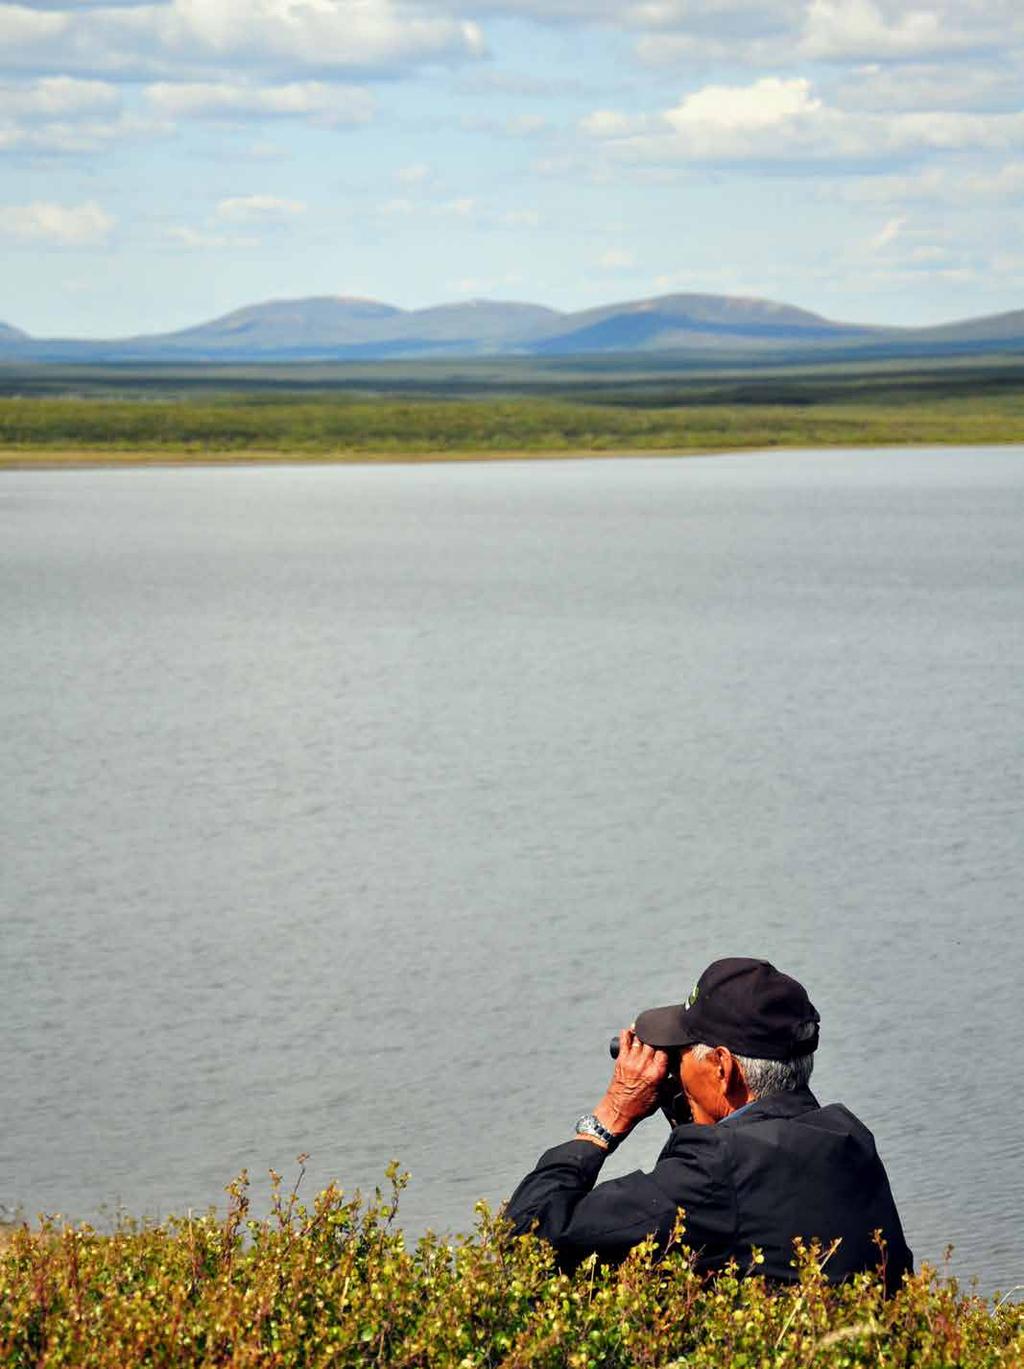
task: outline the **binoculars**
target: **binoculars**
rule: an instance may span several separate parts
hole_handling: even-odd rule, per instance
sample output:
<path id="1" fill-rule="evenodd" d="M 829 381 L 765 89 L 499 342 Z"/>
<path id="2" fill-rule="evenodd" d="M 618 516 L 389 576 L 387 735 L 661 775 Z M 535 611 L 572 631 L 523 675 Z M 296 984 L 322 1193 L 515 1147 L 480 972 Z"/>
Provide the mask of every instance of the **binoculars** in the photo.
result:
<path id="1" fill-rule="evenodd" d="M 679 1058 L 680 1052 L 680 1048 L 666 1048 L 670 1058 L 670 1073 L 678 1073 Z M 620 1052 L 620 1037 L 617 1035 L 611 1038 L 609 1045 L 609 1052 L 612 1059 L 616 1060 Z"/>
<path id="2" fill-rule="evenodd" d="M 681 1086 L 680 1075 L 681 1050 L 677 1048 L 669 1051 L 669 1072 L 662 1086 L 660 1105 L 661 1110 L 672 1128 L 689 1123 L 693 1120 L 688 1100 Z M 612 1059 L 617 1061 L 620 1051 L 620 1038 L 616 1036 L 610 1039 L 609 1052 Z"/>

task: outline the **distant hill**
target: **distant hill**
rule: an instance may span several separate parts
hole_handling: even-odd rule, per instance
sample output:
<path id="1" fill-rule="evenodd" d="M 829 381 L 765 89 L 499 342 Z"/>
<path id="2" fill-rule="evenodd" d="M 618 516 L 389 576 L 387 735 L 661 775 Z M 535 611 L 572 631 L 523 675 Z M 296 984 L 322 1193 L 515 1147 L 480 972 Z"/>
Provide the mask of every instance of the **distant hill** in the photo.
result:
<path id="1" fill-rule="evenodd" d="M 408 311 L 374 301 L 348 298 L 318 297 L 294 301 L 276 301 L 242 309 L 206 324 L 160 337 L 131 339 L 133 347 L 180 353 L 197 351 L 207 356 L 246 358 L 257 356 L 412 356 L 440 351 L 469 355 L 513 350 L 563 316 L 541 306 L 479 300 Z"/>
<path id="2" fill-rule="evenodd" d="M 250 363 L 297 360 L 364 360 L 417 357 L 663 355 L 720 359 L 919 357 L 1024 350 L 1024 310 L 917 330 L 845 324 L 787 304 L 760 299 L 701 294 L 674 294 L 566 313 L 530 303 L 477 300 L 409 310 L 369 299 L 328 296 L 254 304 L 202 324 L 169 333 L 110 340 L 36 339 L 0 323 L 0 360 L 96 363 L 177 361 Z"/>
<path id="3" fill-rule="evenodd" d="M 995 315 L 981 317 L 959 322 L 914 330 L 916 337 L 938 341 L 965 342 L 989 342 L 1001 340 L 1018 344 L 1024 335 L 1024 309 Z"/>
<path id="4" fill-rule="evenodd" d="M 245 307 L 211 321 L 169 334 L 131 339 L 136 346 L 181 349 L 224 349 L 230 351 L 263 351 L 281 347 L 329 348 L 349 345 L 377 332 L 392 319 L 403 316 L 401 309 L 379 302 L 355 298 L 326 296 L 295 300 L 276 301 Z"/>
<path id="5" fill-rule="evenodd" d="M 565 317 L 562 330 L 538 343 L 534 351 L 570 354 L 597 352 L 682 348 L 695 345 L 708 348 L 820 342 L 851 338 L 861 339 L 877 336 L 878 330 L 839 324 L 795 307 L 764 300 L 694 294 L 678 294 L 593 309 Z"/>

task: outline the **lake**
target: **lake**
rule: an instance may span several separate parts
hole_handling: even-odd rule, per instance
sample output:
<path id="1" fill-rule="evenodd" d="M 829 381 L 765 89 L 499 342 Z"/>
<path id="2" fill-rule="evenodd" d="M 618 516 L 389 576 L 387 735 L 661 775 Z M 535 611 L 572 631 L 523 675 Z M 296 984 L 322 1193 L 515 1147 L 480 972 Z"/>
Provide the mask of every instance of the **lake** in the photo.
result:
<path id="1" fill-rule="evenodd" d="M 1024 958 L 1024 448 L 799 453 L 442 465 L 7 472 L 0 476 L 3 774 L 0 1205 L 92 1219 L 204 1208 L 247 1165 L 260 1206 L 270 1165 L 294 1178 L 296 1154 L 310 1152 L 308 1191 L 329 1178 L 371 1189 L 393 1155 L 413 1172 L 402 1219 L 409 1230 L 468 1228 L 476 1198 L 499 1199 L 604 1091 L 609 1036 L 646 1006 L 680 1000 L 707 962 L 721 955 L 762 955 L 805 982 L 824 1020 L 813 1086 L 823 1100 L 844 1100 L 874 1131 L 918 1260 L 955 1246 L 953 1268 L 990 1291 L 1024 1281 L 1024 1154 L 1015 1064 L 1024 1054 L 1020 981 Z M 654 1162 L 665 1124 L 652 1118 L 605 1167 L 609 1175 Z"/>

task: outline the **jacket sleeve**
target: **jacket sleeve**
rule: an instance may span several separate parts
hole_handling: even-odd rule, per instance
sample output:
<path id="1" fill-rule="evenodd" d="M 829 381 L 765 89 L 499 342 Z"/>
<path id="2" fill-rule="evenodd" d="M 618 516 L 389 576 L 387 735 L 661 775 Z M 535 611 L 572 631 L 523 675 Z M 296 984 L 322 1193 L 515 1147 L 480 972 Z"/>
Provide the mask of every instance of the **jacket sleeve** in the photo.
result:
<path id="1" fill-rule="evenodd" d="M 640 1171 L 594 1186 L 607 1152 L 586 1141 L 576 1140 L 555 1147 L 543 1154 L 534 1170 L 518 1185 L 505 1210 L 518 1234 L 533 1229 L 555 1247 L 563 1264 L 571 1267 L 593 1252 L 608 1260 L 619 1260 L 635 1245 L 651 1235 L 662 1245 L 667 1243 L 681 1205 L 695 1217 L 699 1226 L 732 1224 L 732 1214 L 716 1217 L 708 1210 L 721 1205 L 715 1176 L 709 1170 L 709 1148 L 696 1144 L 684 1160 L 678 1155 L 667 1156 L 668 1146 L 651 1175 Z"/>

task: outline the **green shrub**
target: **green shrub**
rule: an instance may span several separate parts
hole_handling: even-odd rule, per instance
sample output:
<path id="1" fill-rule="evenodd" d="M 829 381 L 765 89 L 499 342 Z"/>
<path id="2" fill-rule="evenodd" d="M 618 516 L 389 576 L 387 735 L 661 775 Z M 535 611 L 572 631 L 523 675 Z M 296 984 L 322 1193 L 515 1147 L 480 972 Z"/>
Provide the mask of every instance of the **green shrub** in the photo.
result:
<path id="1" fill-rule="evenodd" d="M 631 407 L 563 397 L 513 396 L 398 399 L 394 396 L 358 397 L 331 394 L 251 396 L 241 393 L 124 399 L 100 395 L 0 396 L 0 464 L 16 463 L 37 454 L 81 453 L 114 460 L 118 454 L 198 460 L 238 457 L 270 459 L 380 459 L 467 456 L 525 452 L 705 451 L 800 446 L 1003 443 L 1024 441 L 1024 390 L 990 395 L 864 396 L 804 404 L 785 402 L 727 404 L 702 401 Z"/>
<path id="2" fill-rule="evenodd" d="M 449 1240 L 428 1232 L 411 1250 L 395 1221 L 399 1194 L 408 1177 L 390 1167 L 390 1191 L 365 1204 L 330 1186 L 307 1207 L 274 1176 L 273 1205 L 267 1220 L 250 1219 L 245 1175 L 229 1186 L 229 1212 L 148 1225 L 123 1222 L 111 1235 L 44 1222 L 39 1230 L 14 1229 L 0 1248 L 0 1363 L 12 1366 L 262 1366 L 399 1366 L 450 1369 L 503 1366 L 507 1369 L 623 1369 L 627 1366 L 751 1369 L 755 1366 L 1018 1366 L 1024 1363 L 1024 1308 L 1007 1300 L 992 1304 L 927 1268 L 907 1281 L 897 1297 L 885 1301 L 877 1278 L 865 1275 L 837 1290 L 825 1281 L 826 1251 L 795 1251 L 796 1283 L 780 1289 L 729 1270 L 713 1281 L 697 1275 L 681 1240 L 661 1259 L 642 1246 L 618 1269 L 598 1268 L 589 1260 L 572 1278 L 557 1271 L 549 1247 L 533 1238 L 515 1238 L 481 1205 L 474 1233 Z"/>

